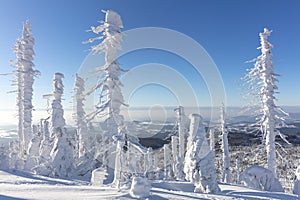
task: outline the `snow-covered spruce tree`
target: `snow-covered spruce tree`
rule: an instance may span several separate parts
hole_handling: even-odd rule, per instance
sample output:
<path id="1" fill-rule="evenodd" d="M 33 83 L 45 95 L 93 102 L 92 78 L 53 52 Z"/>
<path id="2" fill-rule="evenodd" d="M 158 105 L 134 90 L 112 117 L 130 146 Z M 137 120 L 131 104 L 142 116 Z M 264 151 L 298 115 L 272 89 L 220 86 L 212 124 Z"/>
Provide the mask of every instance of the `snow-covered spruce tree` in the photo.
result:
<path id="1" fill-rule="evenodd" d="M 193 183 L 196 187 L 195 188 L 195 192 L 216 193 L 221 192 L 217 182 L 217 176 L 214 164 L 214 154 L 211 150 L 206 139 L 205 127 L 204 129 L 203 121 L 201 116 L 197 114 L 191 114 L 190 117 L 191 121 L 190 122 L 190 127 L 187 147 L 187 151 L 185 156 L 185 160 L 184 171 L 186 175 L 186 179 Z"/>
<path id="2" fill-rule="evenodd" d="M 18 130 L 19 148 L 19 157 L 23 157 L 24 156 L 26 151 L 24 142 L 23 127 L 23 109 L 23 82 L 22 63 L 23 57 L 21 41 L 19 38 L 17 38 L 15 46 L 14 51 L 16 55 L 16 59 L 15 64 L 16 69 L 14 72 L 16 77 L 17 93 L 17 98 L 16 98 L 18 110 Z"/>
<path id="3" fill-rule="evenodd" d="M 224 103 L 221 107 L 220 129 L 222 136 L 221 134 L 222 140 L 222 153 L 223 163 L 222 178 L 222 182 L 226 183 L 230 183 L 231 179 L 230 166 L 230 159 L 228 143 L 228 133 L 225 126 L 225 110 Z"/>
<path id="4" fill-rule="evenodd" d="M 29 21 L 26 21 L 23 27 L 22 35 L 21 39 L 17 39 L 16 45 L 14 50 L 16 54 L 16 69 L 15 73 L 16 77 L 17 91 L 18 92 L 17 96 L 18 116 L 19 116 L 18 131 L 20 147 L 20 155 L 23 159 L 26 155 L 26 152 L 28 148 L 28 145 L 32 137 L 32 111 L 33 107 L 32 102 L 33 90 L 34 76 L 38 75 L 39 71 L 33 69 L 34 65 L 33 60 L 34 52 L 33 47 L 35 43 L 31 30 Z"/>
<path id="5" fill-rule="evenodd" d="M 50 155 L 52 159 L 52 169 L 53 167 L 52 175 L 60 177 L 66 177 L 70 176 L 70 173 L 73 168 L 73 148 L 68 134 L 66 131 L 65 126 L 64 111 L 62 107 L 61 100 L 62 94 L 63 96 L 64 86 L 62 82 L 62 78 L 64 78 L 64 75 L 60 73 L 55 73 L 53 81 L 53 85 L 54 89 L 53 93 L 54 99 L 52 103 L 51 127 L 52 137 L 54 137 L 54 144 L 52 149 Z"/>
<path id="6" fill-rule="evenodd" d="M 23 100 L 24 98 L 23 107 L 24 111 L 23 112 L 23 132 L 25 144 L 25 150 L 29 149 L 28 148 L 29 143 L 32 137 L 32 111 L 33 107 L 32 102 L 33 90 L 34 76 L 38 74 L 39 72 L 35 70 L 33 70 L 34 65 L 33 60 L 34 52 L 33 48 L 35 41 L 32 35 L 30 27 L 30 23 L 27 21 L 24 25 L 23 29 L 21 45 L 22 45 L 22 50 L 23 58 L 22 62 L 23 84 Z"/>
<path id="7" fill-rule="evenodd" d="M 263 32 L 259 34 L 260 38 L 260 42 L 261 46 L 259 48 L 261 51 L 261 55 L 254 60 L 256 61 L 253 68 L 249 70 L 244 79 L 248 82 L 250 91 L 248 93 L 259 96 L 260 101 L 259 104 L 259 116 L 260 120 L 258 123 L 260 126 L 260 130 L 263 135 L 263 142 L 265 142 L 266 149 L 267 153 L 267 168 L 273 172 L 275 177 L 277 177 L 276 170 L 277 166 L 276 159 L 276 155 L 275 138 L 278 134 L 284 141 L 288 143 L 284 135 L 283 135 L 276 129 L 276 125 L 284 121 L 284 116 L 287 115 L 283 110 L 275 105 L 275 94 L 278 89 L 276 85 L 277 79 L 278 74 L 274 73 L 274 66 L 272 62 L 272 55 L 271 50 L 273 47 L 273 45 L 267 41 L 271 33 L 266 27 Z"/>
<path id="8" fill-rule="evenodd" d="M 120 67 L 117 58 L 117 51 L 121 49 L 121 44 L 122 37 L 121 28 L 123 28 L 123 24 L 120 15 L 111 10 L 103 11 L 106 13 L 105 20 L 102 24 L 96 27 L 91 27 L 91 30 L 96 34 L 102 33 L 102 35 L 88 40 L 87 42 L 92 42 L 103 39 L 101 43 L 91 47 L 94 53 L 105 52 L 105 64 L 103 67 L 97 68 L 97 71 L 105 74 L 104 80 L 99 80 L 99 83 L 93 88 L 93 92 L 98 89 L 101 91 L 98 104 L 96 107 L 96 111 L 87 115 L 88 120 L 92 120 L 96 116 L 105 116 L 106 118 L 105 122 L 106 128 L 107 141 L 102 141 L 107 144 L 112 144 L 111 136 L 115 136 L 117 144 L 116 155 L 114 184 L 119 185 L 120 174 L 120 170 L 118 165 L 122 155 L 122 146 L 124 143 L 124 136 L 125 132 L 123 120 L 123 116 L 120 113 L 120 109 L 122 105 L 125 105 L 121 89 L 122 84 L 119 79 L 122 72 L 125 72 Z M 108 156 L 109 152 L 105 152 L 103 162 L 104 168 L 108 168 L 109 163 Z"/>
<path id="9" fill-rule="evenodd" d="M 188 123 L 188 119 L 185 114 L 184 109 L 184 107 L 180 106 L 176 109 L 175 109 L 177 116 L 178 135 L 179 141 L 179 142 L 178 163 L 176 168 L 178 169 L 176 174 L 175 175 L 178 180 L 185 180 L 185 175 L 183 171 L 184 165 L 183 163 L 185 155 L 187 143 L 187 139 L 188 133 L 187 129 Z"/>
<path id="10" fill-rule="evenodd" d="M 75 118 L 78 131 L 79 147 L 79 155 L 77 156 L 81 157 L 84 156 L 87 147 L 89 151 L 90 150 L 87 145 L 88 145 L 87 138 L 88 138 L 87 133 L 87 124 L 85 121 L 85 115 L 84 106 L 85 96 L 84 92 L 85 90 L 84 86 L 85 82 L 83 78 L 81 78 L 77 73 L 75 76 L 75 86 L 74 90 L 75 94 Z"/>

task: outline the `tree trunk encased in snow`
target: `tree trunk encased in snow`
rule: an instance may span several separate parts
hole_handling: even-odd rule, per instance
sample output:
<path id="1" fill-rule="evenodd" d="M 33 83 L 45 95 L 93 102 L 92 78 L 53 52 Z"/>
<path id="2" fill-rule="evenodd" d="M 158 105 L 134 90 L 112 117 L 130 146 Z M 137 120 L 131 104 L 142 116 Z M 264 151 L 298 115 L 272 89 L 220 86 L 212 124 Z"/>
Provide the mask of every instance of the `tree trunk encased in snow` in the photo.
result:
<path id="1" fill-rule="evenodd" d="M 178 156 L 177 154 L 178 159 L 177 164 L 176 166 L 177 170 L 174 174 L 178 181 L 179 180 L 185 180 L 184 167 L 184 159 L 187 146 L 187 141 L 188 133 L 187 129 L 188 125 L 188 119 L 185 114 L 184 109 L 184 107 L 180 106 L 176 109 L 175 110 L 177 119 L 178 133 Z"/>
<path id="2" fill-rule="evenodd" d="M 221 126 L 222 142 L 222 151 L 223 163 L 222 178 L 222 182 L 226 183 L 230 183 L 231 179 L 230 168 L 230 159 L 228 141 L 228 133 L 225 126 L 225 109 L 224 105 L 222 105 L 221 110 Z"/>
<path id="3" fill-rule="evenodd" d="M 195 189 L 196 192 L 212 193 L 216 193 L 221 192 L 217 182 L 217 176 L 214 164 L 214 153 L 211 151 L 206 138 L 205 127 L 204 129 L 203 121 L 201 116 L 197 114 L 190 114 L 190 128 L 185 159 L 184 171 L 186 175 L 186 179 L 193 183 L 196 186 Z"/>

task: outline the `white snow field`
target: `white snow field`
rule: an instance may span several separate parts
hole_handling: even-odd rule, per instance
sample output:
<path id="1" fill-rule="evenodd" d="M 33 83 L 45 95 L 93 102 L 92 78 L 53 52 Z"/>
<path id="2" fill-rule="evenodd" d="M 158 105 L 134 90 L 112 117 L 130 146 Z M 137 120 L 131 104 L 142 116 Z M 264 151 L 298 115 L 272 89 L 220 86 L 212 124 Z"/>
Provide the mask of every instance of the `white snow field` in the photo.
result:
<path id="1" fill-rule="evenodd" d="M 92 186 L 87 182 L 72 180 L 57 179 L 35 175 L 29 173 L 8 171 L 0 171 L 0 199 L 3 200 L 60 200 L 80 200 L 125 199 L 133 199 L 129 193 L 129 189 L 120 190 L 107 186 Z M 156 181 L 152 183 L 152 188 L 150 192 L 150 197 L 147 199 L 159 200 L 170 199 L 174 200 L 191 199 L 248 199 L 252 200 L 257 199 L 268 199 L 293 200 L 300 199 L 300 196 L 281 193 L 276 193 L 253 190 L 242 186 L 238 186 L 223 184 L 219 184 L 222 191 L 221 193 L 217 195 L 198 193 L 193 193 L 194 186 L 190 183 L 185 182 L 167 181 Z"/>

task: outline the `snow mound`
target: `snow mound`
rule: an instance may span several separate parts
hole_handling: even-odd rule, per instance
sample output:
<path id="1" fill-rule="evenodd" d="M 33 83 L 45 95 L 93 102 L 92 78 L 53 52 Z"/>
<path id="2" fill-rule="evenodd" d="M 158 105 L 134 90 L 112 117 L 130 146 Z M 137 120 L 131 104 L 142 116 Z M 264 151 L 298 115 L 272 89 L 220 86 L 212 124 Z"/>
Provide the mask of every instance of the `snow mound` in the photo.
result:
<path id="1" fill-rule="evenodd" d="M 151 183 L 146 178 L 138 177 L 134 177 L 132 181 L 130 192 L 131 197 L 136 198 L 144 198 L 149 197 L 151 188 Z"/>
<path id="2" fill-rule="evenodd" d="M 273 173 L 269 170 L 260 166 L 255 165 L 247 168 L 246 169 L 242 174 L 241 177 L 241 182 L 246 186 L 252 188 L 266 191 L 277 192 L 284 192 L 284 191 L 280 183 L 275 177 Z"/>

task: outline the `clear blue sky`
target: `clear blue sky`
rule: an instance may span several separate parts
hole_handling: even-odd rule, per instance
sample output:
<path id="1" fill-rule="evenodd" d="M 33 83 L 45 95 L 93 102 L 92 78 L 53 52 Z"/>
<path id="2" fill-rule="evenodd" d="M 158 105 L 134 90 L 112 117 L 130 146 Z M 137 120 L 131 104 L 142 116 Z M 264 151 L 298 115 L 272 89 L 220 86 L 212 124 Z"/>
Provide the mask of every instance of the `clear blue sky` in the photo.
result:
<path id="1" fill-rule="evenodd" d="M 34 61 L 36 67 L 42 74 L 35 82 L 35 90 L 34 103 L 37 108 L 45 107 L 45 101 L 40 99 L 42 94 L 51 93 L 51 84 L 53 72 L 61 72 L 65 74 L 65 107 L 71 107 L 70 100 L 74 76 L 88 53 L 89 45 L 83 45 L 82 42 L 95 35 L 85 32 L 92 25 L 97 25 L 97 21 L 102 20 L 104 16 L 100 9 L 113 9 L 121 15 L 124 25 L 124 31 L 135 28 L 151 26 L 169 28 L 185 34 L 194 39 L 206 49 L 218 67 L 224 81 L 227 97 L 227 106 L 242 106 L 246 104 L 241 97 L 241 83 L 240 78 L 244 75 L 246 68 L 252 65 L 244 63 L 260 54 L 256 48 L 260 45 L 258 35 L 266 26 L 273 31 L 269 41 L 274 44 L 273 56 L 276 72 L 281 74 L 279 86 L 280 94 L 278 95 L 279 105 L 299 106 L 300 102 L 300 63 L 299 59 L 300 33 L 299 21 L 300 17 L 300 1 L 294 0 L 240 0 L 218 1 L 190 0 L 186 1 L 172 0 L 153 0 L 149 1 L 133 0 L 85 0 L 47 0 L 43 1 L 35 0 L 12 0 L 6 1 L 2 0 L 0 4 L 0 73 L 8 73 L 12 70 L 9 66 L 9 60 L 16 58 L 12 51 L 16 38 L 21 35 L 22 24 L 26 19 L 30 20 L 36 43 L 34 49 L 36 53 Z M 140 64 L 155 62 L 170 66 L 179 71 L 184 71 L 188 79 L 190 74 L 191 84 L 199 92 L 198 96 L 201 106 L 209 106 L 209 100 L 205 90 L 205 83 L 198 77 L 194 77 L 192 71 L 185 70 L 189 64 L 183 60 L 164 52 L 150 50 L 143 52 L 131 54 L 121 59 L 124 67 L 128 69 Z M 144 91 L 137 92 L 136 99 L 131 102 L 137 105 L 148 105 L 159 102 L 153 100 L 159 100 L 163 104 L 173 104 L 172 95 L 162 89 L 148 86 Z M 15 95 L 5 93 L 13 88 L 9 87 L 9 81 L 12 77 L 6 77 L 0 76 L 1 98 L 0 110 L 15 106 Z M 162 98 L 150 100 L 155 88 Z"/>

